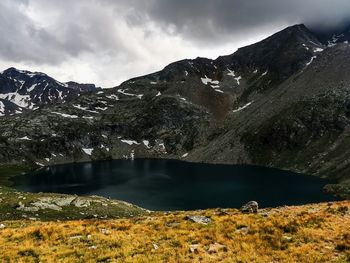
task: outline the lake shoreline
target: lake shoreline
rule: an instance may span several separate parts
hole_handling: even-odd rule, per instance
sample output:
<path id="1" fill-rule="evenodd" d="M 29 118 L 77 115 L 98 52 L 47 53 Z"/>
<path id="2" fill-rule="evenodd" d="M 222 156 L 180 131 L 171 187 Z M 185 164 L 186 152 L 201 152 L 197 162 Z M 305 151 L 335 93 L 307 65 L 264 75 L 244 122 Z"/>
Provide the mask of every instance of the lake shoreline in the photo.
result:
<path id="1" fill-rule="evenodd" d="M 270 168 L 255 166 L 190 163 L 186 161 L 160 159 L 135 159 L 134 161 L 128 160 L 117 160 L 70 164 L 46 167 L 29 174 L 16 177 L 11 180 L 22 181 L 22 185 L 29 184 L 28 188 L 16 188 L 22 191 L 37 192 L 55 192 L 65 194 L 76 194 L 86 196 L 91 195 L 98 195 L 126 201 L 153 210 L 175 210 L 182 209 L 186 210 L 222 207 L 239 207 L 242 203 L 252 200 L 260 201 L 261 205 L 265 207 L 274 207 L 278 205 L 301 205 L 309 202 L 302 201 L 298 196 L 311 196 L 310 202 L 340 200 L 329 196 L 326 200 L 317 196 L 323 195 L 322 186 L 333 182 L 326 179 Z M 115 185 L 119 187 L 116 191 L 109 189 L 107 194 L 94 186 L 103 184 L 108 188 Z M 195 202 L 187 207 L 183 207 L 182 203 L 189 202 L 193 199 L 199 199 L 205 197 L 205 205 Z M 235 203 L 213 203 L 214 198 L 225 200 L 235 199 Z M 174 198 L 176 202 L 172 204 L 166 204 L 156 207 L 160 200 L 170 200 Z M 296 202 L 282 202 L 286 198 L 295 198 Z M 164 193 L 159 195 L 155 192 L 157 187 Z M 123 181 L 120 189 L 118 180 L 119 176 Z M 73 179 L 68 177 L 68 173 L 76 174 Z M 239 191 L 238 187 L 244 187 L 243 193 Z M 253 196 L 246 193 L 257 191 Z M 275 203 L 264 202 L 266 198 Z M 122 192 L 122 195 L 115 195 L 115 192 Z M 65 186 L 70 190 L 62 191 Z M 89 177 L 85 177 L 84 173 L 89 173 Z M 224 190 L 215 192 L 215 188 Z M 139 203 L 139 199 L 148 201 Z M 130 187 L 130 183 L 134 184 L 134 188 Z M 180 196 L 179 194 L 188 196 L 188 198 Z M 150 195 L 158 196 L 150 199 Z M 48 184 L 45 180 L 52 180 Z M 46 173 L 48 177 L 41 176 Z M 119 172 L 119 175 L 111 175 Z M 30 185 L 36 188 L 30 189 Z M 92 184 L 89 180 L 94 180 Z M 42 184 L 46 184 L 42 189 Z M 132 193 L 136 193 L 134 198 Z M 314 189 L 317 185 L 318 190 Z M 169 197 L 170 192 L 173 196 Z"/>

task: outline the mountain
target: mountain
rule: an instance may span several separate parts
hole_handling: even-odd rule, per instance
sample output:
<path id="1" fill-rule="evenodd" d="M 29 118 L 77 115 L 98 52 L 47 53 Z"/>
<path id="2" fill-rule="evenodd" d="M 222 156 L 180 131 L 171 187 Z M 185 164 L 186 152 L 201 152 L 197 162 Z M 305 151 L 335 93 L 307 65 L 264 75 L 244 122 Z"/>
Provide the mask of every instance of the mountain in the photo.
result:
<path id="1" fill-rule="evenodd" d="M 296 25 L 287 28 L 260 42 L 247 47 L 241 48 L 233 54 L 220 57 L 215 60 L 200 58 L 192 60 L 184 60 L 173 63 L 158 72 L 124 82 L 121 86 L 135 92 L 140 92 L 151 87 L 167 94 L 179 94 L 197 104 L 202 105 L 210 110 L 219 118 L 223 118 L 231 110 L 233 105 L 238 105 L 263 93 L 267 90 L 274 88 L 293 74 L 301 70 L 317 56 L 325 47 L 304 25 Z"/>
<path id="2" fill-rule="evenodd" d="M 62 103 L 48 103 L 34 111 L 0 118 L 0 158 L 2 165 L 32 166 L 43 166 L 62 163 L 106 159 L 131 158 L 172 158 L 198 162 L 262 165 L 325 177 L 335 180 L 337 184 L 328 186 L 328 190 L 345 197 L 350 197 L 350 117 L 350 44 L 342 42 L 330 45 L 303 25 L 296 25 L 287 28 L 258 43 L 242 48 L 230 55 L 220 57 L 214 60 L 203 58 L 174 62 L 158 72 L 126 81 L 117 87 L 67 99 Z"/>
<path id="3" fill-rule="evenodd" d="M 94 84 L 80 84 L 73 82 L 62 83 L 50 77 L 43 73 L 19 70 L 14 68 L 10 68 L 0 73 L 0 115 L 8 115 L 17 113 L 21 113 L 26 110 L 32 110 L 44 105 L 52 103 L 64 102 L 77 97 L 84 93 L 93 92 L 98 90 Z"/>

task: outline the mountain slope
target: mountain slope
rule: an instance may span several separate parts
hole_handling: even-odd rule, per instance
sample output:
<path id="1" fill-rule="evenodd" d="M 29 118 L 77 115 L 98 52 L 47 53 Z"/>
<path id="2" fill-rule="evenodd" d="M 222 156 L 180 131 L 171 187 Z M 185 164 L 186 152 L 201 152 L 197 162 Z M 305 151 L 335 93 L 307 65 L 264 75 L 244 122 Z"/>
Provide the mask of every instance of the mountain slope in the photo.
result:
<path id="1" fill-rule="evenodd" d="M 251 102 L 248 107 L 231 113 L 224 125 L 225 129 L 213 140 L 206 146 L 195 151 L 193 158 L 199 160 L 229 163 L 248 163 L 276 167 L 340 179 L 345 181 L 349 179 L 348 174 L 350 167 L 347 146 L 350 141 L 349 132 L 350 79 L 348 72 L 350 65 L 350 46 L 346 44 L 338 44 L 337 46 L 327 49 L 318 55 L 311 64 L 302 71 L 293 76 L 273 90 L 267 93 L 258 100 Z"/>
<path id="2" fill-rule="evenodd" d="M 236 104 L 243 103 L 251 97 L 253 98 L 267 90 L 275 87 L 293 74 L 304 68 L 325 46 L 319 42 L 315 36 L 303 25 L 297 25 L 287 28 L 260 42 L 240 49 L 232 55 L 220 57 L 215 60 L 200 58 L 192 60 L 184 60 L 173 63 L 166 67 L 161 71 L 148 75 L 130 80 L 120 85 L 133 91 L 139 91 L 143 89 L 156 89 L 167 94 L 179 94 L 192 102 L 206 107 L 220 119 L 223 119 L 226 115 Z"/>
<path id="3" fill-rule="evenodd" d="M 6 115 L 23 112 L 25 110 L 32 110 L 46 104 L 62 102 L 75 98 L 84 93 L 90 92 L 94 92 L 98 89 L 92 84 L 80 84 L 72 82 L 62 83 L 57 81 L 43 73 L 24 71 L 13 68 L 9 68 L 0 74 L 0 98 L 3 102 L 3 110 L 0 110 L 0 114 Z M 4 100 L 8 101 L 4 104 Z"/>

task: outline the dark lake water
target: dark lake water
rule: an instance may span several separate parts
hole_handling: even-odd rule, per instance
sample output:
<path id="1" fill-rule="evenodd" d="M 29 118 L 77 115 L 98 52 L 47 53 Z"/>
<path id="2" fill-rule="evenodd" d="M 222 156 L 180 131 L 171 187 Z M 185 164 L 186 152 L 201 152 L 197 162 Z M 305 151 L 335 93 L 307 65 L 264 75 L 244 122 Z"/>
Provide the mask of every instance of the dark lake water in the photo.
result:
<path id="1" fill-rule="evenodd" d="M 127 160 L 120 160 L 61 165 L 42 169 L 33 173 L 14 178 L 15 188 L 30 192 L 51 192 L 84 195 L 99 195 L 127 201 L 145 208 L 153 210 L 184 210 L 223 207 L 231 207 L 236 208 L 251 200 L 257 200 L 261 207 L 273 207 L 283 205 L 296 205 L 317 202 L 334 200 L 332 196 L 324 194 L 321 188 L 330 181 L 314 177 L 274 169 L 250 166 L 220 165 L 190 163 L 172 160 L 158 160 L 140 159 L 135 161 Z"/>

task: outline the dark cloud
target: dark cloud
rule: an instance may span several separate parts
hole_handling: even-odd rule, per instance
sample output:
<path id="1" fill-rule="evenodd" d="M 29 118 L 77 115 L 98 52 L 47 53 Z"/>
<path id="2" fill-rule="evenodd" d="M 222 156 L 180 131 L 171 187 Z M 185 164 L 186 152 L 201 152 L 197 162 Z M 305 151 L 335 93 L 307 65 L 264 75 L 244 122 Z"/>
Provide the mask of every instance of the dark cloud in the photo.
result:
<path id="1" fill-rule="evenodd" d="M 233 35 L 246 35 L 272 26 L 299 23 L 304 23 L 313 28 L 322 28 L 327 29 L 338 26 L 342 23 L 349 21 L 350 15 L 350 1 L 346 0 L 280 0 L 218 0 L 214 1 L 210 0 L 206 1 L 200 0 L 155 0 L 150 5 L 148 11 L 152 18 L 166 27 L 171 25 L 175 26 L 177 32 L 195 40 L 212 41 L 225 38 L 225 34 Z"/>
<path id="2" fill-rule="evenodd" d="M 341 25 L 350 19 L 350 0 L 177 0 L 35 0 L 0 0 L 0 67 L 18 66 L 45 71 L 52 74 L 61 75 L 63 79 L 71 78 L 78 81 L 92 81 L 102 85 L 112 86 L 125 79 L 159 69 L 173 60 L 198 56 L 214 56 L 234 52 L 237 47 L 254 42 L 286 26 L 297 23 L 303 23 L 315 29 L 327 29 Z"/>

